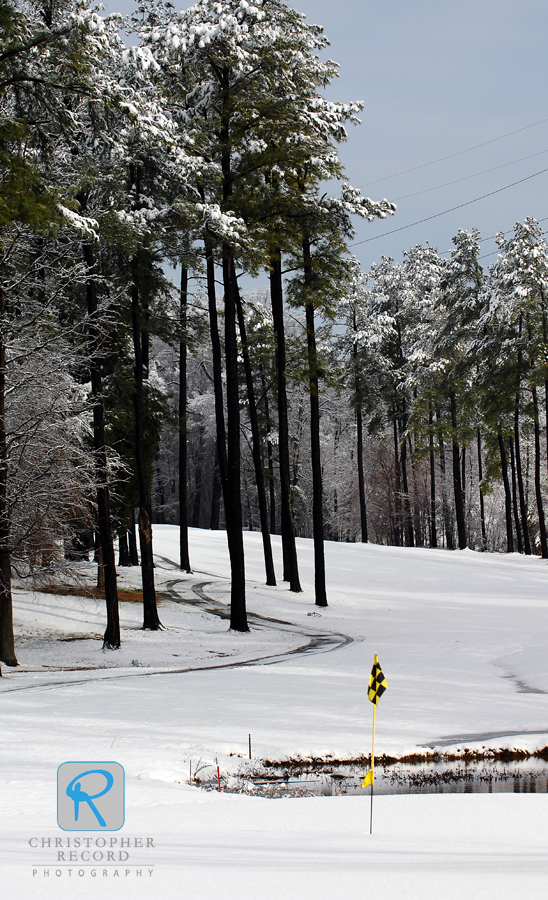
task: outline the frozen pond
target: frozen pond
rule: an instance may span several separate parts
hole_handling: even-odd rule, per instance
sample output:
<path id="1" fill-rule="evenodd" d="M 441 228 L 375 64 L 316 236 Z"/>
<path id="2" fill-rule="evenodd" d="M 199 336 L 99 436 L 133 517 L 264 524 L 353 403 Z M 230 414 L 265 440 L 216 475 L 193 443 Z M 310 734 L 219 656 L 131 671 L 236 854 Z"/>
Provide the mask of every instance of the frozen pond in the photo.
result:
<path id="1" fill-rule="evenodd" d="M 469 763 L 434 763 L 418 765 L 399 764 L 384 767 L 376 765 L 374 791 L 376 795 L 397 794 L 458 793 L 548 793 L 548 765 L 544 760 L 530 759 L 506 763 L 490 761 Z M 286 770 L 248 768 L 237 775 L 221 777 L 221 790 L 225 792 L 253 794 L 266 797 L 309 796 L 370 795 L 370 789 L 360 787 L 365 774 L 362 767 L 342 766 L 335 768 L 326 766 L 321 770 L 296 774 Z M 198 777 L 195 782 L 209 790 L 218 789 L 217 777 L 213 778 L 204 771 L 202 780 Z"/>

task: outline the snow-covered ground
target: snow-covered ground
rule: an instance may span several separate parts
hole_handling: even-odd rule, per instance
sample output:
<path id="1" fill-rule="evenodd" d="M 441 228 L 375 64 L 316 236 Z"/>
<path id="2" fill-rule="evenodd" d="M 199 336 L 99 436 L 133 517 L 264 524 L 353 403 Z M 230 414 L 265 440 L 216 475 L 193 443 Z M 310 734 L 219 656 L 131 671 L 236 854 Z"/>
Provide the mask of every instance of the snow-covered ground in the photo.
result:
<path id="1" fill-rule="evenodd" d="M 523 557 L 354 545 L 326 544 L 329 608 L 319 611 L 313 606 L 312 542 L 298 541 L 303 594 L 264 586 L 260 535 L 246 534 L 248 609 L 255 614 L 249 636 L 230 633 L 227 621 L 207 609 L 221 610 L 229 595 L 225 534 L 191 530 L 192 577 L 184 575 L 168 560 L 177 561 L 178 532 L 168 526 L 155 526 L 156 581 L 165 598 L 159 608 L 166 631 L 143 634 L 139 604 L 122 603 L 122 651 L 101 650 L 104 611 L 102 602 L 16 591 L 14 600 L 19 670 L 6 670 L 0 685 L 1 744 L 0 851 L 1 881 L 32 897 L 148 896 L 151 890 L 193 898 L 325 898 L 333 896 L 391 898 L 544 898 L 548 884 L 547 817 L 543 795 L 464 795 L 376 797 L 374 834 L 370 838 L 368 797 L 342 797 L 274 800 L 203 792 L 188 785 L 189 765 L 236 772 L 247 754 L 250 733 L 254 757 L 276 759 L 299 756 L 355 757 L 370 751 L 372 707 L 365 694 L 374 654 L 378 653 L 389 687 L 377 709 L 376 752 L 394 756 L 437 750 L 520 748 L 532 751 L 548 745 L 548 663 L 547 658 L 548 564 Z M 55 783 L 58 764 L 70 760 L 117 760 L 126 770 L 126 823 L 120 835 L 148 835 L 155 841 L 146 854 L 131 853 L 143 874 L 82 869 L 56 871 L 52 848 L 29 847 L 30 838 L 67 837 L 56 825 Z M 196 587 L 216 602 L 192 606 L 174 600 L 197 601 Z M 125 584 L 138 584 L 138 572 L 122 569 Z M 315 634 L 323 638 L 314 650 L 290 652 L 314 644 Z M 281 570 L 279 541 L 274 538 L 277 570 Z"/>

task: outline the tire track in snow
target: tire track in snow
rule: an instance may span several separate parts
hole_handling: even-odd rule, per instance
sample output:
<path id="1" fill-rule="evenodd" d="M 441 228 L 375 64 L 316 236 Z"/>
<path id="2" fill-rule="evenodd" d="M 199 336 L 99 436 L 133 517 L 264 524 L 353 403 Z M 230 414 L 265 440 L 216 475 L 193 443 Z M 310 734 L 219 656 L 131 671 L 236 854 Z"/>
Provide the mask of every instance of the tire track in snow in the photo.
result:
<path id="1" fill-rule="evenodd" d="M 305 638 L 306 642 L 292 650 L 230 662 L 210 665 L 163 669 L 158 667 L 144 671 L 130 671 L 120 672 L 113 668 L 98 669 L 102 674 L 97 676 L 62 679 L 61 672 L 58 679 L 31 685 L 7 686 L 0 682 L 0 695 L 21 691 L 49 690 L 84 684 L 118 680 L 139 677 L 143 678 L 164 675 L 175 675 L 195 672 L 276 664 L 313 654 L 329 652 L 364 639 L 324 629 L 306 628 L 283 620 L 248 612 L 248 622 L 258 627 L 291 633 Z M 165 588 L 157 591 L 159 595 L 179 604 L 202 609 L 209 614 L 230 620 L 230 610 L 229 606 L 208 596 L 205 592 L 204 588 L 216 583 L 225 584 L 220 581 L 207 581 L 194 583 L 189 587 L 196 596 L 196 600 L 181 597 L 175 590 L 175 585 L 184 583 L 187 590 L 189 586 L 186 580 L 179 578 L 166 582 Z M 160 557 L 162 561 L 176 568 L 171 560 Z M 108 674 L 112 670 L 116 674 Z"/>
<path id="2" fill-rule="evenodd" d="M 315 628 L 307 629 L 287 621 L 254 613 L 248 612 L 247 617 L 249 623 L 258 627 L 291 633 L 307 638 L 307 643 L 292 650 L 257 658 L 252 660 L 219 666 L 218 668 L 261 664 L 266 665 L 284 661 L 297 655 L 301 656 L 311 653 L 328 652 L 348 645 L 364 638 L 355 638 L 343 633 Z M 198 598 L 197 602 L 171 595 L 170 586 L 179 583 L 179 579 L 167 583 L 168 590 L 167 595 L 175 602 L 202 608 L 207 612 L 224 619 L 230 619 L 230 609 L 228 605 L 212 598 L 205 593 L 205 588 L 216 583 L 212 581 L 198 583 L 192 586 L 192 590 Z"/>

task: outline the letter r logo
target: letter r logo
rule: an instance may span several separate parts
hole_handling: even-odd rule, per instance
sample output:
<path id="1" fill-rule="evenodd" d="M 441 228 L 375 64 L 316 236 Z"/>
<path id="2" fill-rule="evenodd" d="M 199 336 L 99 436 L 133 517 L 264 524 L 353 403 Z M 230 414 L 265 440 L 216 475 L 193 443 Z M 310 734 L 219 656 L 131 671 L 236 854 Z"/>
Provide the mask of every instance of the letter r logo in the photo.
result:
<path id="1" fill-rule="evenodd" d="M 60 829 L 72 831 L 109 831 L 118 830 L 123 826 L 125 818 L 125 797 L 124 768 L 116 762 L 66 762 L 59 766 L 57 780 L 57 796 L 58 822 Z"/>

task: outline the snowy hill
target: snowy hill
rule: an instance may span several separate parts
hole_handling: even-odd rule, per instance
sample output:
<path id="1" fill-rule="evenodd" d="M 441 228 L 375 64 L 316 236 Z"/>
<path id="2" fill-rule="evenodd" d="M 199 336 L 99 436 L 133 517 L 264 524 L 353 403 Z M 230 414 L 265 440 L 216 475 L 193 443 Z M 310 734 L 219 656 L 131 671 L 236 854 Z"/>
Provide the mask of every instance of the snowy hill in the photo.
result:
<path id="1" fill-rule="evenodd" d="M 2 719 L 1 865 L 4 883 L 40 900 L 75 896 L 89 900 L 101 889 L 106 897 L 148 898 L 152 886 L 173 897 L 182 889 L 192 900 L 278 898 L 282 892 L 297 900 L 367 897 L 366 888 L 380 900 L 479 897 L 489 900 L 522 896 L 544 898 L 546 819 L 542 795 L 377 797 L 373 838 L 368 835 L 368 797 L 364 796 L 275 800 L 203 792 L 188 784 L 190 766 L 230 774 L 245 762 L 251 733 L 254 759 L 312 755 L 345 758 L 370 753 L 372 706 L 365 695 L 374 653 L 378 653 L 389 686 L 377 709 L 377 753 L 397 756 L 429 750 L 538 749 L 548 744 L 548 677 L 545 648 L 548 568 L 545 562 L 521 557 L 353 545 L 327 544 L 329 607 L 318 614 L 312 602 L 312 543 L 298 541 L 304 594 L 263 586 L 259 534 L 245 535 L 251 633 L 232 634 L 220 613 L 228 596 L 226 540 L 222 533 L 191 531 L 192 577 L 177 571 L 177 529 L 156 526 L 157 584 L 167 598 L 159 607 L 166 631 L 142 633 L 138 603 L 121 604 L 123 648 L 102 652 L 103 603 L 79 597 L 56 597 L 17 590 L 14 598 L 20 670 L 7 670 L 0 683 Z M 134 854 L 123 868 L 83 865 L 78 852 L 74 867 L 58 862 L 47 840 L 69 840 L 56 824 L 56 770 L 67 760 L 117 760 L 126 771 L 126 823 L 119 835 L 149 835 L 155 843 L 149 853 Z M 123 583 L 138 583 L 138 571 L 123 570 Z M 281 548 L 275 538 L 278 569 Z"/>

